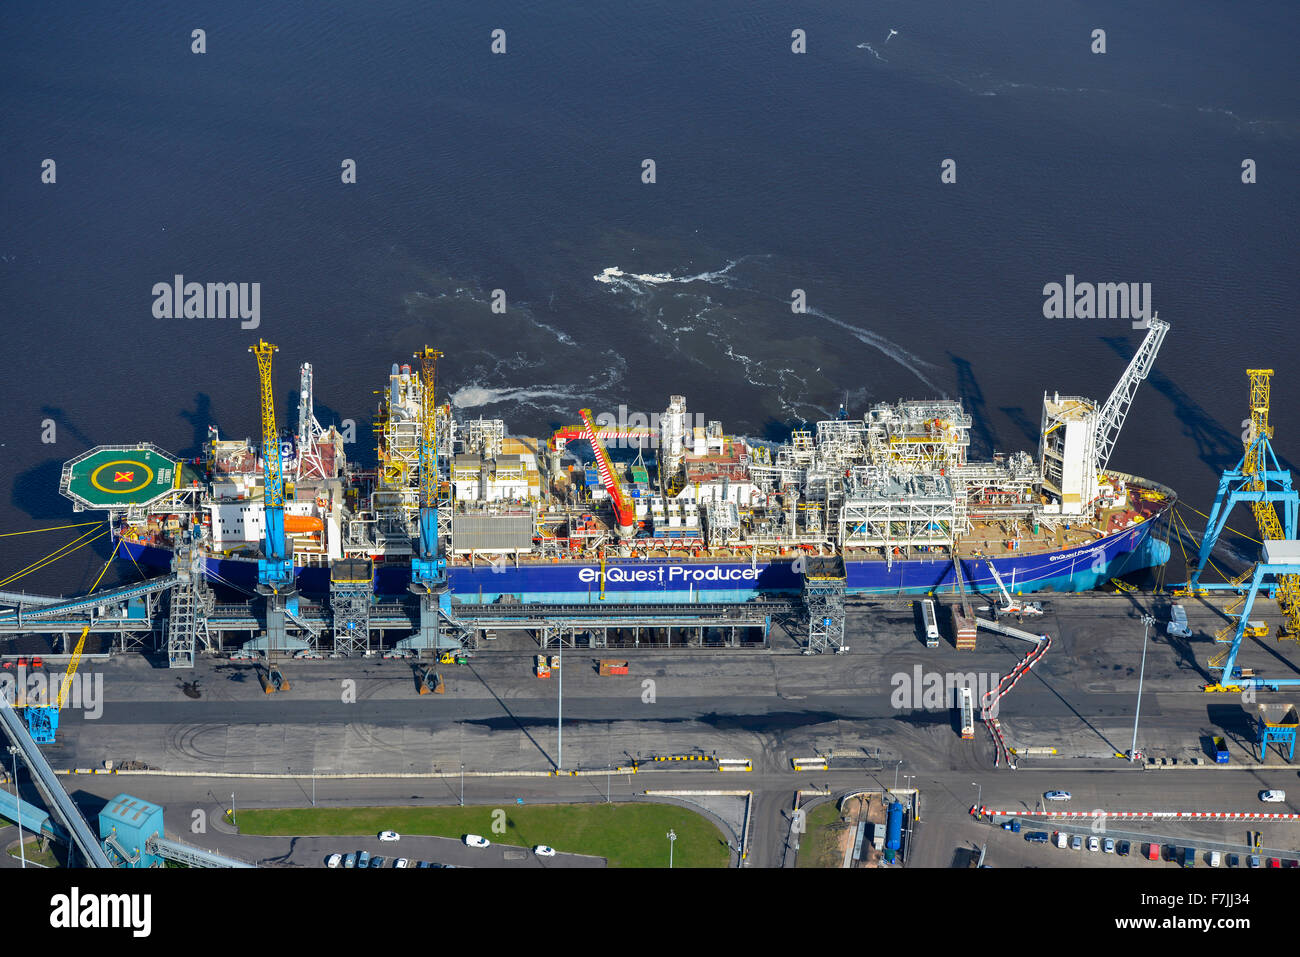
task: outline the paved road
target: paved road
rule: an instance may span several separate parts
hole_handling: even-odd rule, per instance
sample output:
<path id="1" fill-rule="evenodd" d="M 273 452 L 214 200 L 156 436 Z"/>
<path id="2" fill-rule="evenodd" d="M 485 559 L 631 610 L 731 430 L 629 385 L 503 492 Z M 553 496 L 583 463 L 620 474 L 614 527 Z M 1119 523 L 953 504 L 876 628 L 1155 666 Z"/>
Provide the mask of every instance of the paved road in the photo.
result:
<path id="1" fill-rule="evenodd" d="M 925 648 L 917 635 L 910 603 L 856 607 L 849 614 L 849 655 L 805 657 L 778 635 L 773 651 L 652 651 L 619 654 L 632 662 L 629 678 L 600 678 L 589 654 L 565 653 L 563 766 L 595 768 L 656 754 L 698 751 L 753 759 L 754 774 L 651 772 L 612 778 L 611 796 L 625 799 L 652 787 L 743 787 L 755 790 L 749 866 L 776 866 L 787 859 L 788 811 L 796 788 L 890 787 L 896 768 L 923 792 L 923 813 L 912 863 L 948 866 L 955 848 L 988 836 L 966 813 L 982 782 L 984 803 L 1027 802 L 1051 787 L 1075 792 L 1075 808 L 1250 810 L 1258 790 L 1275 785 L 1300 794 L 1294 769 L 1137 771 L 1112 757 L 1130 745 L 1142 638 L 1141 612 L 1165 610 L 1148 597 L 1046 597 L 1048 615 L 1033 627 L 1054 635 L 1053 650 L 1004 703 L 1000 717 L 1012 747 L 1054 747 L 1057 756 L 1023 760 L 1019 772 L 992 769 L 992 748 L 982 728 L 972 743 L 956 735 L 949 696 L 926 691 L 954 673 L 998 678 L 1029 646 L 983 632 L 976 652 Z M 605 791 L 605 778 L 474 778 L 473 772 L 551 769 L 560 757 L 554 720 L 559 681 L 540 681 L 529 674 L 530 650 L 522 636 L 505 636 L 466 667 L 443 667 L 448 694 L 417 697 L 409 663 L 379 660 L 295 662 L 288 666 L 293 691 L 264 696 L 249 664 L 206 662 L 187 674 L 152 669 L 141 657 L 123 657 L 103 666 L 105 701 L 100 719 L 70 712 L 48 754 L 55 767 L 93 767 L 108 759 L 188 772 L 363 771 L 373 773 L 467 769 L 466 802 L 592 799 Z M 1202 694 L 1199 666 L 1216 648 L 1208 639 L 1223 619 L 1208 606 L 1189 602 L 1193 641 L 1171 640 L 1156 632 L 1148 647 L 1138 747 L 1184 759 L 1202 753 L 1213 733 L 1228 737 L 1235 766 L 1248 765 L 1253 705 L 1237 696 Z M 440 779 L 378 782 L 318 781 L 318 801 L 456 803 L 460 775 Z M 228 782 L 162 784 L 156 779 L 76 778 L 76 786 L 136 793 L 169 804 L 197 806 L 231 790 Z M 879 770 L 795 775 L 790 758 L 832 751 L 872 756 Z M 239 782 L 235 789 L 257 803 L 307 803 L 310 782 Z M 1295 644 L 1253 641 L 1244 654 L 1246 666 L 1294 672 Z M 1276 609 L 1266 602 L 1260 613 L 1276 622 Z"/>

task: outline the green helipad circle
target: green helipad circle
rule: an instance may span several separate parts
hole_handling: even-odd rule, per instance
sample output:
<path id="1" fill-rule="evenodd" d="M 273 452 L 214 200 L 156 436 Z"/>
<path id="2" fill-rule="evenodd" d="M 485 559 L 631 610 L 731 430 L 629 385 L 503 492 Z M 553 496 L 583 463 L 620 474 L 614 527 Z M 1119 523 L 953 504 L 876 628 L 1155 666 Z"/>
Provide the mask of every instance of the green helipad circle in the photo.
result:
<path id="1" fill-rule="evenodd" d="M 112 508 L 147 504 L 166 494 L 175 487 L 180 464 L 154 447 L 139 448 L 97 447 L 72 461 L 65 469 L 63 492 L 89 508 Z"/>

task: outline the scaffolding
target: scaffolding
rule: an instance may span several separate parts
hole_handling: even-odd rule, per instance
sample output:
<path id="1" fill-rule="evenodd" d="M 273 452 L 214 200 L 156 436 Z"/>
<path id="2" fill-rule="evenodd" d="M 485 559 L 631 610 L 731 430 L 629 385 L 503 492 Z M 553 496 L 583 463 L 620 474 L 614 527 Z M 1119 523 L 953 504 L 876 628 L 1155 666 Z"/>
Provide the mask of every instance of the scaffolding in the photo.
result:
<path id="1" fill-rule="evenodd" d="M 845 597 L 846 573 L 843 559 L 838 556 L 813 556 L 804 558 L 804 578 L 803 601 L 808 620 L 808 641 L 804 653 L 808 655 L 832 651 L 838 654 L 849 650 L 844 644 L 845 630 Z"/>
<path id="2" fill-rule="evenodd" d="M 330 596 L 332 619 L 334 652 L 345 657 L 364 656 L 370 649 L 370 613 L 373 591 L 372 579 L 373 569 L 370 561 L 364 558 L 332 562 Z"/>
<path id="3" fill-rule="evenodd" d="M 206 582 L 205 561 L 199 548 L 193 542 L 184 542 L 177 547 L 171 564 L 177 583 L 170 589 L 166 639 L 169 668 L 178 669 L 194 668 L 196 645 L 201 642 L 204 651 L 212 652 L 211 638 L 208 628 L 208 617 L 214 608 L 215 598 Z"/>

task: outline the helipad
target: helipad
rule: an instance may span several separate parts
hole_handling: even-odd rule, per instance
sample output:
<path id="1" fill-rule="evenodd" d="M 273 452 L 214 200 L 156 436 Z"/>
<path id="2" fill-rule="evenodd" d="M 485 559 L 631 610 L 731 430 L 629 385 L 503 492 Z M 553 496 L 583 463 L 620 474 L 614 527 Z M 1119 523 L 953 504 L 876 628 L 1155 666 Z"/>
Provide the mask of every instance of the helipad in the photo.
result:
<path id="1" fill-rule="evenodd" d="M 179 485 L 179 462 L 154 445 L 143 444 L 136 446 L 99 446 L 64 464 L 59 490 L 77 504 L 78 509 L 107 509 L 143 505 L 158 499 Z"/>

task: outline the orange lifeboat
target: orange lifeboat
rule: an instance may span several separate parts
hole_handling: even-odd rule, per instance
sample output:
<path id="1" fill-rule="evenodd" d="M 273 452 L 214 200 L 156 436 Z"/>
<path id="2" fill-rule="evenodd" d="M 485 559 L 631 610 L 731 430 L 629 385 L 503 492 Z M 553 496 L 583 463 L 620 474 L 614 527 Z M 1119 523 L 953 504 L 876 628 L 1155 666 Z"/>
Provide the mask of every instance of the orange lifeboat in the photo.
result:
<path id="1" fill-rule="evenodd" d="M 300 533 L 320 532 L 323 524 L 319 518 L 311 516 L 304 516 L 285 514 L 284 519 L 286 533 Z"/>

